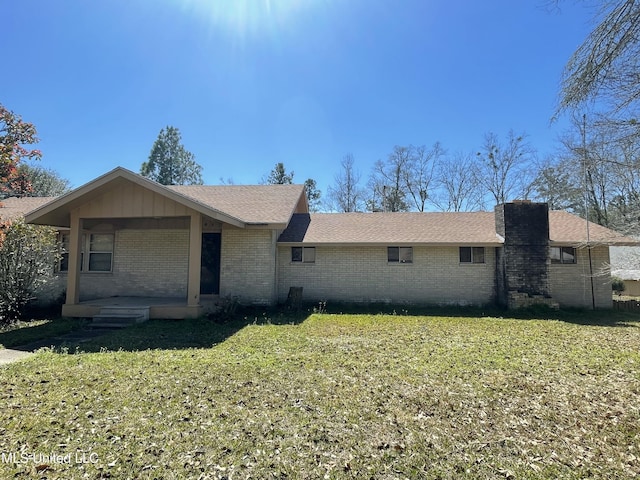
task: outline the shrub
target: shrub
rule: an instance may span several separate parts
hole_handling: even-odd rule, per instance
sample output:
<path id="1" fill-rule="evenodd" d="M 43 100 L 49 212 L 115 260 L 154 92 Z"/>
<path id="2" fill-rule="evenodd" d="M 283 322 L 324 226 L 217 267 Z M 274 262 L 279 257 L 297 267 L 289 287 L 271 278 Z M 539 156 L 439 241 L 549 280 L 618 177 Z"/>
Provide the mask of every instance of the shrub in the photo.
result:
<path id="1" fill-rule="evenodd" d="M 208 314 L 208 318 L 220 323 L 223 323 L 231 320 L 234 316 L 239 305 L 239 300 L 237 296 L 230 296 L 230 295 L 221 298 L 217 305 L 218 308 L 215 311 Z"/>
<path id="2" fill-rule="evenodd" d="M 51 228 L 27 224 L 22 220 L 17 220 L 10 222 L 0 222 L 0 324 L 6 324 L 20 318 L 26 306 L 34 297 L 35 290 L 50 281 L 53 277 L 53 269 L 58 253 L 55 230 Z"/>
<path id="3" fill-rule="evenodd" d="M 626 288 L 624 282 L 621 278 L 617 277 L 612 277 L 611 282 L 612 286 L 612 290 L 618 295 L 622 294 Z"/>

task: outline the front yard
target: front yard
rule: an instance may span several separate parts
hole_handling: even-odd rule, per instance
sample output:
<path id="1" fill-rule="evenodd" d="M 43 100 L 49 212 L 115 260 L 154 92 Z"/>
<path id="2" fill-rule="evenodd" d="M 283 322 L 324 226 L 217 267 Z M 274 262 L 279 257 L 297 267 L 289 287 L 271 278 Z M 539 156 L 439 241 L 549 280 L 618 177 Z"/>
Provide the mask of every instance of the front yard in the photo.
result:
<path id="1" fill-rule="evenodd" d="M 40 319 L 28 321 L 22 321 L 6 326 L 0 328 L 0 349 L 5 348 L 10 348 L 27 344 L 65 334 L 79 330 L 89 322 L 83 319 L 61 318 L 53 319 Z"/>
<path id="2" fill-rule="evenodd" d="M 276 324 L 265 318 L 222 325 L 203 320 L 179 322 L 153 321 L 82 346 L 87 353 L 68 354 L 45 351 L 23 362 L 1 367 L 0 420 L 0 478 L 145 478 L 375 478 L 471 478 L 630 478 L 640 474 L 640 323 L 635 315 L 609 312 L 582 325 L 579 313 L 560 320 L 496 318 L 477 316 L 348 315 L 314 314 L 293 323 Z"/>

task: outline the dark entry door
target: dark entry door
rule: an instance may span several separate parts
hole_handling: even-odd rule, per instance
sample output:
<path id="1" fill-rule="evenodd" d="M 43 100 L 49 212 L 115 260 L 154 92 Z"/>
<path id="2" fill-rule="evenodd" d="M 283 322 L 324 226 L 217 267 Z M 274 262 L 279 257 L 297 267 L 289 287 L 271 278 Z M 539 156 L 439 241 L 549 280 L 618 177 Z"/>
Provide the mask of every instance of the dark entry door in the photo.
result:
<path id="1" fill-rule="evenodd" d="M 203 233 L 202 237 L 201 264 L 201 279 L 200 294 L 219 294 L 220 284 L 220 269 L 221 233 Z"/>

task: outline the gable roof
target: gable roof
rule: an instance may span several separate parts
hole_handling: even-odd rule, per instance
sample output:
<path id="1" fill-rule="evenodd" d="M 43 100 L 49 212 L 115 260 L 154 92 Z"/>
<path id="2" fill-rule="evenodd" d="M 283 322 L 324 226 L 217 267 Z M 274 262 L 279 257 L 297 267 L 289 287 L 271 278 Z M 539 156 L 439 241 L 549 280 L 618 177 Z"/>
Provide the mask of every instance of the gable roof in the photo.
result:
<path id="1" fill-rule="evenodd" d="M 55 199 L 57 197 L 10 197 L 0 201 L 0 220 L 13 220 L 24 216 L 29 212 Z"/>
<path id="2" fill-rule="evenodd" d="M 450 212 L 396 213 L 347 213 L 297 214 L 293 216 L 289 225 L 279 238 L 280 243 L 299 243 L 333 245 L 347 244 L 362 245 L 384 244 L 389 245 L 461 245 L 500 246 L 505 241 L 496 233 L 494 212 Z M 562 211 L 551 211 L 549 214 L 550 244 L 573 245 L 586 244 L 586 225 L 584 219 Z M 590 244 L 625 245 L 638 245 L 636 240 L 590 222 Z"/>
<path id="3" fill-rule="evenodd" d="M 124 183 L 130 182 L 174 201 L 211 218 L 239 227 L 251 225 L 269 226 L 273 228 L 285 228 L 292 214 L 299 209 L 306 211 L 306 203 L 303 185 L 269 186 L 165 186 L 118 166 L 113 170 L 84 185 L 37 208 L 26 215 L 26 221 L 30 223 L 68 227 L 70 223 L 70 211 L 102 195 L 107 191 Z"/>
<path id="4" fill-rule="evenodd" d="M 272 224 L 281 225 L 283 229 L 288 223 L 292 215 L 300 208 L 307 210 L 305 202 L 304 185 L 226 185 L 218 186 L 188 185 L 186 186 L 167 186 L 166 188 L 205 205 L 209 205 L 248 224 Z"/>

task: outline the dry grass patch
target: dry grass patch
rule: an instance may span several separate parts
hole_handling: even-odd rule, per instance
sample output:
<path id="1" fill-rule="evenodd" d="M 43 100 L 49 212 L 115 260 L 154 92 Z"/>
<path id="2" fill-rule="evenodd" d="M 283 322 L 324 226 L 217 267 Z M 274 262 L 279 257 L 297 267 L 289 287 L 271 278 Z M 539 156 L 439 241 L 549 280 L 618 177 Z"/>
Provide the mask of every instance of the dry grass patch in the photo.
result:
<path id="1" fill-rule="evenodd" d="M 161 349 L 66 355 L 46 351 L 28 361 L 2 368 L 4 386 L 0 393 L 0 452 L 82 454 L 96 463 L 37 461 L 0 463 L 1 478 L 28 478 L 39 470 L 42 478 L 442 478 L 629 478 L 640 473 L 640 330 L 634 321 L 613 326 L 579 325 L 558 321 L 485 318 L 365 315 L 313 315 L 298 325 L 248 325 L 211 348 Z M 204 321 L 187 323 L 205 338 L 218 326 Z M 152 322 L 137 332 L 164 331 L 168 323 Z"/>

